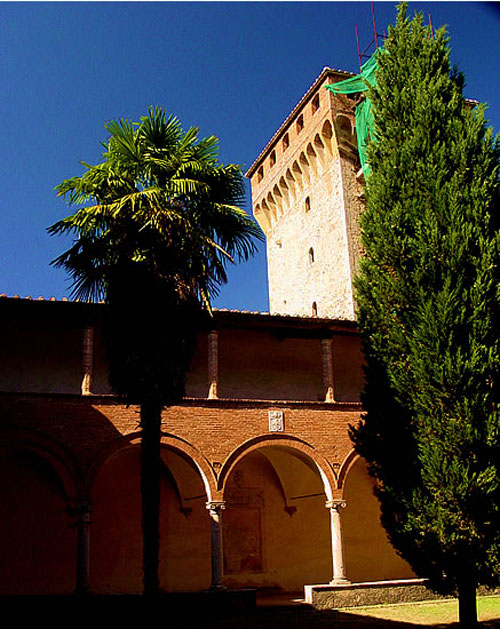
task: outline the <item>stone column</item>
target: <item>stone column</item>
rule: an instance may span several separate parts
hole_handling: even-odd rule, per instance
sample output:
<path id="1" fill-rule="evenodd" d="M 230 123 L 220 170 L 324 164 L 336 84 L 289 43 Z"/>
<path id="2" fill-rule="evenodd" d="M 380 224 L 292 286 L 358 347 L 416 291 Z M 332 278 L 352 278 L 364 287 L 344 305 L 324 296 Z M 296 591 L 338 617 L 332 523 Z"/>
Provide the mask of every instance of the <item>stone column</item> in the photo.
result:
<path id="1" fill-rule="evenodd" d="M 218 399 L 218 331 L 214 330 L 209 333 L 208 340 L 208 374 L 209 384 L 208 399 Z"/>
<path id="2" fill-rule="evenodd" d="M 83 340 L 83 377 L 81 385 L 81 395 L 92 395 L 93 366 L 94 356 L 94 328 L 89 326 L 84 329 Z"/>
<path id="3" fill-rule="evenodd" d="M 75 594 L 86 594 L 90 592 L 90 566 L 89 557 L 90 535 L 90 516 L 92 509 L 91 503 L 86 499 L 77 504 L 73 511 L 76 516 L 77 538 L 77 554 Z"/>
<path id="4" fill-rule="evenodd" d="M 345 573 L 343 550 L 342 530 L 341 523 L 341 517 L 340 513 L 342 509 L 346 507 L 346 502 L 342 500 L 327 501 L 325 506 L 330 510 L 331 526 L 332 559 L 333 567 L 333 577 L 330 583 L 333 585 L 337 584 L 348 583 Z"/>
<path id="5" fill-rule="evenodd" d="M 332 353 L 332 338 L 322 339 L 321 342 L 322 366 L 323 374 L 323 379 L 325 394 L 325 402 L 333 403 L 335 401 L 334 396 L 333 360 Z"/>
<path id="6" fill-rule="evenodd" d="M 225 509 L 225 502 L 221 501 L 211 501 L 206 503 L 206 507 L 209 511 L 211 524 L 211 558 L 212 576 L 211 589 L 224 589 L 223 580 L 223 548 L 222 525 L 222 510 Z"/>

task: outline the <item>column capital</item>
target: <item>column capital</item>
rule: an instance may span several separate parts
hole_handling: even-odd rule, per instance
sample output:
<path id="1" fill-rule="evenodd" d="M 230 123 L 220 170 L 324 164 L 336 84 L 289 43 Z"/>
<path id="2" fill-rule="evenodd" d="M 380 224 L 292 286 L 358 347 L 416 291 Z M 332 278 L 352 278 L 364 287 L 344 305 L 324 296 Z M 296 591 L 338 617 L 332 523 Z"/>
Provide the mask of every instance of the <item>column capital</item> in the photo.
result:
<path id="1" fill-rule="evenodd" d="M 87 517 L 92 513 L 93 506 L 89 498 L 83 498 L 81 499 L 74 500 L 68 505 L 67 512 L 71 515 L 76 517 L 79 519 Z"/>
<path id="2" fill-rule="evenodd" d="M 206 501 L 206 507 L 209 512 L 211 536 L 211 561 L 212 573 L 211 590 L 217 590 L 224 589 L 223 578 L 223 553 L 222 510 L 225 509 L 225 501 L 219 500 Z"/>
<path id="3" fill-rule="evenodd" d="M 330 501 L 326 501 L 325 506 L 327 509 L 334 510 L 338 512 L 343 509 L 347 507 L 347 503 L 345 500 L 335 499 Z"/>
<path id="4" fill-rule="evenodd" d="M 206 509 L 212 511 L 218 511 L 222 510 L 226 508 L 226 502 L 224 501 L 209 501 L 207 502 L 206 503 Z"/>

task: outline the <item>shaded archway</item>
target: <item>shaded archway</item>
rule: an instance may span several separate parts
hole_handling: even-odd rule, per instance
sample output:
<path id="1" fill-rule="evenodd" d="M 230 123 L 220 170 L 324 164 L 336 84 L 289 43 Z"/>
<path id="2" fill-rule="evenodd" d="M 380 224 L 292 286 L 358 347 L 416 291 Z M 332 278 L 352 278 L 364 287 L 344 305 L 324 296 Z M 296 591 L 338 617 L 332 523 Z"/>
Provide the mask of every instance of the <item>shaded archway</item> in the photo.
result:
<path id="1" fill-rule="evenodd" d="M 267 233 L 271 227 L 269 215 L 265 210 L 261 208 L 260 204 L 256 204 L 253 211 L 255 218 L 261 227 L 265 234 Z"/>
<path id="2" fill-rule="evenodd" d="M 304 180 L 307 186 L 311 185 L 310 184 L 311 178 L 311 167 L 307 158 L 304 152 L 300 152 L 299 161 L 303 175 Z"/>
<path id="3" fill-rule="evenodd" d="M 63 447 L 41 436 L 29 434 L 7 435 L 0 435 L 0 536 L 2 543 L 0 558 L 0 594 L 69 594 L 74 591 L 76 570 L 76 532 L 69 511 L 77 494 L 77 483 L 74 470 Z"/>
<path id="4" fill-rule="evenodd" d="M 164 481 L 162 491 L 162 511 L 160 525 L 163 538 L 160 553 L 160 586 L 167 591 L 193 591 L 205 589 L 210 586 L 211 578 L 210 520 L 206 505 L 208 497 L 199 470 L 192 460 L 180 451 L 164 446 L 162 450 L 162 459 L 165 464 L 164 470 L 166 475 L 170 474 L 170 483 Z"/>
<path id="5" fill-rule="evenodd" d="M 312 174 L 313 172 L 314 177 L 317 177 L 318 173 L 318 169 L 317 165 L 319 160 L 318 161 L 318 156 L 311 143 L 308 143 L 306 152 L 311 166 Z"/>
<path id="6" fill-rule="evenodd" d="M 353 454 L 347 457 L 341 473 L 345 470 L 340 478 L 343 482 L 343 496 L 347 505 L 342 514 L 344 553 L 347 577 L 354 582 L 409 578 L 415 576 L 407 563 L 398 556 L 388 540 L 385 531 L 380 522 L 380 508 L 379 503 L 373 492 L 374 484 L 373 480 L 368 474 L 365 462 L 362 458 Z"/>
<path id="7" fill-rule="evenodd" d="M 320 474 L 318 464 L 305 450 L 290 444 L 290 440 L 275 439 L 253 443 L 239 453 L 222 473 L 225 508 L 223 516 L 224 546 L 224 583 L 231 587 L 247 586 L 286 591 L 300 591 L 305 583 L 329 582 L 332 570 L 330 520 L 325 504 L 327 496 L 331 491 L 326 473 Z"/>
<path id="8" fill-rule="evenodd" d="M 279 186 L 283 200 L 283 211 L 287 210 L 290 206 L 290 191 L 288 186 L 283 176 L 282 176 L 279 181 Z"/>
<path id="9" fill-rule="evenodd" d="M 282 217 L 283 213 L 283 196 L 280 189 L 277 184 L 276 184 L 273 189 L 273 195 L 276 202 L 277 210 L 277 217 L 278 219 Z"/>
<path id="10" fill-rule="evenodd" d="M 325 146 L 318 133 L 314 137 L 314 147 L 319 159 L 320 166 L 323 171 L 325 164 Z"/>
<path id="11" fill-rule="evenodd" d="M 329 120 L 326 120 L 322 127 L 321 134 L 322 139 L 325 146 L 330 157 L 333 157 L 334 152 L 334 148 L 333 131 L 332 126 Z"/>
<path id="12" fill-rule="evenodd" d="M 293 200 L 294 202 L 297 197 L 297 188 L 298 186 L 297 181 L 295 177 L 292 173 L 289 168 L 288 168 L 285 175 L 286 181 L 287 184 L 290 191 L 291 196 L 292 200 L 291 203 Z"/>
<path id="13" fill-rule="evenodd" d="M 300 192 L 301 194 L 303 190 L 303 174 L 302 170 L 297 162 L 298 161 L 294 161 L 292 167 L 293 178 L 295 181 L 297 185 Z"/>
<path id="14" fill-rule="evenodd" d="M 268 206 L 270 209 L 271 220 L 271 224 L 273 227 L 278 218 L 278 210 L 277 206 L 276 201 L 273 196 L 272 192 L 269 192 L 267 196 L 267 202 Z"/>
<path id="15" fill-rule="evenodd" d="M 131 443 L 124 440 L 122 447 L 115 447 L 108 457 L 102 459 L 92 475 L 91 497 L 93 504 L 90 577 L 92 591 L 99 593 L 137 593 L 142 591 L 142 548 L 140 474 L 140 446 L 135 438 Z M 210 524 L 206 507 L 208 482 L 202 478 L 199 466 L 183 450 L 162 444 L 162 472 L 160 518 L 160 561 L 159 565 L 160 587 L 167 591 L 204 589 L 210 585 Z"/>

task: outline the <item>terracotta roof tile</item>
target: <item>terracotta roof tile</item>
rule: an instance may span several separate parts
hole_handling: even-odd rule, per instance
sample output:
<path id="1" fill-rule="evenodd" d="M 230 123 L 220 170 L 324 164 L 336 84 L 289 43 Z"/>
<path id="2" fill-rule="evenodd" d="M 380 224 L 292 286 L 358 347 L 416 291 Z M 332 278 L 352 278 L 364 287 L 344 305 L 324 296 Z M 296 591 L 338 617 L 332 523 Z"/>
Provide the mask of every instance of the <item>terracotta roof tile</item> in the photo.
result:
<path id="1" fill-rule="evenodd" d="M 295 320 L 300 321 L 308 321 L 320 323 L 325 322 L 326 324 L 333 323 L 337 323 L 341 325 L 355 325 L 353 321 L 348 320 L 328 318 L 329 317 L 312 317 L 295 314 L 270 313 L 269 311 L 256 311 L 221 308 L 212 308 L 214 313 L 241 315 L 249 317 L 257 317 L 277 321 L 281 319 L 289 321 Z M 30 301 L 54 302 L 77 303 L 86 304 L 77 299 L 71 300 L 66 297 L 58 299 L 53 296 L 46 298 L 40 296 L 35 300 L 30 296 L 26 296 L 22 297 L 18 295 L 9 296 L 4 293 L 0 295 L 0 299 L 11 300 Z M 98 304 L 90 304 L 93 305 L 100 305 Z M 104 302 L 98 302 L 101 304 Z"/>

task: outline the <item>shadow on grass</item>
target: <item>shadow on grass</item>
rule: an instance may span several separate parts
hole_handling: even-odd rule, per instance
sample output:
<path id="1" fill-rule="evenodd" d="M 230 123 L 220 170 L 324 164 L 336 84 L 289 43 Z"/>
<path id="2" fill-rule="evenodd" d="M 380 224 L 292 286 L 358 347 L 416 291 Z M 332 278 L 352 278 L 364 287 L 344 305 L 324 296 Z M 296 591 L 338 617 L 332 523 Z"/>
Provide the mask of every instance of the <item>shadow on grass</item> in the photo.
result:
<path id="1" fill-rule="evenodd" d="M 94 596 L 81 597 L 65 596 L 0 597 L 3 615 L 23 627 L 28 623 L 44 624 L 49 621 L 51 629 L 81 626 L 95 627 L 112 622 L 113 626 L 130 627 L 136 626 L 145 629 L 165 626 L 169 628 L 210 629 L 339 629 L 343 627 L 369 629 L 416 629 L 427 625 L 388 620 L 350 613 L 346 610 L 317 610 L 307 605 L 289 605 L 269 606 L 227 605 L 221 604 L 222 600 L 204 598 L 164 595 L 154 598 L 139 596 Z M 480 623 L 481 628 L 500 628 L 500 620 Z M 432 625 L 433 628 L 458 628 L 458 623 Z"/>
<path id="2" fill-rule="evenodd" d="M 244 616 L 235 615 L 220 619 L 216 622 L 207 624 L 187 624 L 188 627 L 204 627 L 208 629 L 237 627 L 243 629 L 257 628 L 268 629 L 339 629 L 343 627 L 369 629 L 421 629 L 427 625 L 418 624 L 407 622 L 375 618 L 368 615 L 358 615 L 345 610 L 318 610 L 306 605 L 289 607 L 259 608 Z M 482 629 L 500 628 L 500 621 L 492 621 L 478 624 Z M 459 627 L 458 623 L 448 624 L 432 625 L 433 629 L 445 628 L 450 629 Z"/>

